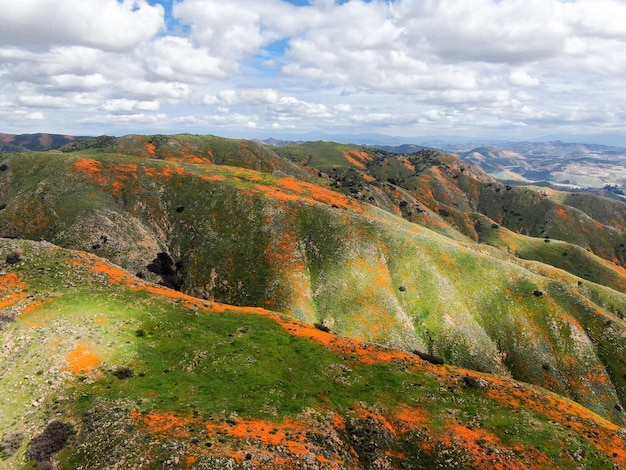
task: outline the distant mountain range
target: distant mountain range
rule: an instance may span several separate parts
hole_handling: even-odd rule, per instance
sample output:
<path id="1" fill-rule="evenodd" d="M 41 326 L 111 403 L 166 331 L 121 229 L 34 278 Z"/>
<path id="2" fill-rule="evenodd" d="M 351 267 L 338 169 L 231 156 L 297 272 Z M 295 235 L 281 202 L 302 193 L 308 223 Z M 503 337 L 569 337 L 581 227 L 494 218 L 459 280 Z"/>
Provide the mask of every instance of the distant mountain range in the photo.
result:
<path id="1" fill-rule="evenodd" d="M 455 144 L 432 140 L 434 145 L 403 144 L 397 145 L 380 143 L 390 139 L 385 136 L 369 136 L 367 140 L 371 142 L 380 139 L 379 143 L 370 143 L 372 147 L 395 153 L 406 154 L 429 148 L 443 150 L 479 167 L 487 174 L 501 180 L 517 184 L 546 183 L 571 189 L 594 190 L 610 197 L 619 197 L 626 192 L 626 148 L 594 144 L 555 142 L 501 142 L 495 145 L 483 145 L 459 143 Z M 57 148 L 70 143 L 76 143 L 90 138 L 83 136 L 79 137 L 53 134 L 26 134 L 20 135 L 0 134 L 0 153 L 32 151 L 45 151 Z M 270 138 L 262 141 L 263 144 L 276 147 L 305 142 Z M 114 137 L 100 136 L 99 141 L 104 142 Z"/>
<path id="2" fill-rule="evenodd" d="M 32 134 L 6 134 L 0 133 L 0 153 L 20 152 L 29 151 L 47 151 L 75 141 L 87 138 L 88 137 L 80 137 L 64 135 L 42 133 Z"/>

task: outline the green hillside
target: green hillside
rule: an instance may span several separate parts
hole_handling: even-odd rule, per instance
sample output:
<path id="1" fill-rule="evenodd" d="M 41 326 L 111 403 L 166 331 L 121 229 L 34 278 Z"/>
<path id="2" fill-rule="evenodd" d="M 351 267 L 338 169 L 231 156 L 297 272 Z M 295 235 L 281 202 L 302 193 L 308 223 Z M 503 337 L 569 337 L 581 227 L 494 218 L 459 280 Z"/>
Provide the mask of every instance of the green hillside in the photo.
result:
<path id="1" fill-rule="evenodd" d="M 576 465 L 600 469 L 626 464 L 625 440 L 619 428 L 579 405 L 544 390 L 507 379 L 453 367 L 432 365 L 412 354 L 369 343 L 358 343 L 267 310 L 230 306 L 201 300 L 143 281 L 90 254 L 60 249 L 50 244 L 2 239 L 0 243 L 0 303 L 3 313 L 0 385 L 11 392 L 1 394 L 2 468 L 59 468 L 63 469 L 126 468 L 496 468 L 572 468 Z"/>
<path id="2" fill-rule="evenodd" d="M 48 299 L 33 311 L 66 318 L 67 337 L 94 338 L 75 354 L 102 356 L 97 362 L 120 365 L 119 376 L 133 371 L 133 378 L 112 379 L 110 369 L 98 369 L 105 378 L 77 380 L 92 387 L 75 413 L 110 408 L 108 400 L 122 400 L 133 415 L 111 417 L 118 431 L 130 427 L 143 437 L 153 425 L 182 452 L 196 436 L 189 429 L 210 429 L 231 440 L 239 416 L 325 430 L 338 413 L 347 436 L 353 434 L 346 423 L 360 419 L 376 421 L 377 431 L 366 431 L 374 442 L 385 428 L 395 443 L 383 451 L 364 446 L 395 468 L 415 445 L 401 444 L 404 426 L 396 412 L 416 398 L 407 391 L 408 377 L 396 377 L 398 363 L 425 366 L 416 354 L 449 367 L 427 367 L 438 386 L 425 393 L 452 406 L 445 391 L 448 386 L 474 394 L 483 387 L 464 387 L 459 376 L 479 377 L 506 389 L 537 393 L 559 400 L 536 386 L 572 400 L 617 425 L 624 425 L 626 402 L 626 278 L 622 203 L 586 195 L 570 205 L 571 195 L 503 185 L 454 157 L 430 150 L 404 156 L 358 146 L 318 142 L 271 148 L 253 142 L 208 136 L 178 135 L 87 139 L 62 148 L 63 153 L 4 154 L 0 162 L 0 238 L 4 236 L 6 283 L 13 282 L 12 271 L 22 269 L 15 287 L 0 291 L 13 317 L 27 319 L 34 299 Z M 311 468 L 380 468 L 366 463 L 357 444 L 343 444 L 340 451 L 311 460 Z M 246 469 L 246 454 L 240 448 L 217 445 L 190 456 L 190 468 L 207 468 L 201 457 L 234 459 Z M 340 365 L 343 360 L 361 362 L 370 349 L 347 340 L 366 341 L 371 349 L 395 359 L 384 366 L 346 365 L 361 378 L 353 383 Z M 482 468 L 476 449 L 463 437 L 464 446 L 441 452 L 476 451 L 452 460 Z M 561 443 L 546 453 L 545 468 L 568 468 Z M 103 332 L 83 315 L 98 309 L 115 320 L 112 328 Z M 249 423 L 263 445 L 281 445 L 290 439 L 282 427 L 268 437 Z M 448 424 L 440 422 L 443 408 L 426 410 L 436 423 L 427 433 L 449 432 Z M 31 355 L 15 368 L 14 380 L 37 368 Z M 15 341 L 21 334 L 19 321 L 3 332 L 4 341 Z M 100 468 L 87 454 L 67 468 Z M 207 372 L 218 373 L 210 382 L 193 365 L 198 354 Z M 53 332 L 45 330 L 39 338 L 51 352 Z M 87 253 L 109 260 L 138 278 L 112 268 Z M 317 425 L 299 421 L 312 408 Z M 45 242 L 79 252 L 68 252 L 22 239 Z M 69 349 L 52 361 L 68 363 Z M 225 360 L 207 363 L 213 352 Z M 8 422 L 21 419 L 18 407 Z M 276 458 L 281 452 L 256 449 Z M 21 260 L 30 249 L 33 263 Z M 168 427 L 167 416 L 181 426 Z M 510 442 L 498 434 L 498 445 Z M 510 378 L 535 386 L 520 386 Z M 128 446 L 141 446 L 142 437 Z"/>

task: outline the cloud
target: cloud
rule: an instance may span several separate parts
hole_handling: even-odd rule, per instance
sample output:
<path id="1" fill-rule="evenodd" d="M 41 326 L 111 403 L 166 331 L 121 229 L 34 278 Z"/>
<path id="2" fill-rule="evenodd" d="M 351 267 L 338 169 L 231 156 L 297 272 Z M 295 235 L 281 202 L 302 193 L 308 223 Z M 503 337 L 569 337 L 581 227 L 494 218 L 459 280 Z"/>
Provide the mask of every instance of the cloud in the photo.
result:
<path id="1" fill-rule="evenodd" d="M 235 72 L 237 65 L 232 59 L 213 55 L 204 47 L 196 47 L 186 38 L 174 37 L 171 36 L 157 39 L 149 44 L 143 46 L 135 58 L 136 63 L 144 63 L 144 69 L 148 74 L 161 80 L 173 80 L 185 82 L 202 82 L 208 79 L 224 78 Z"/>
<path id="2" fill-rule="evenodd" d="M 139 111 L 158 111 L 160 108 L 160 103 L 157 101 L 143 101 L 123 99 L 108 100 L 102 107 L 103 110 L 111 114 L 118 115 L 131 115 L 136 113 Z"/>
<path id="3" fill-rule="evenodd" d="M 203 104 L 214 107 L 218 113 L 230 113 L 233 108 L 240 112 L 247 111 L 251 122 L 262 120 L 268 123 L 274 123 L 280 121 L 300 121 L 310 119 L 325 119 L 334 117 L 337 111 L 324 104 L 311 102 L 299 99 L 293 96 L 280 96 L 279 92 L 273 89 L 258 89 L 236 90 L 229 89 L 221 91 L 214 95 L 208 95 L 203 98 Z M 341 109 L 346 110 L 346 105 Z"/>
<path id="4" fill-rule="evenodd" d="M 164 27 L 163 8 L 159 5 L 151 5 L 143 0 L 125 0 L 121 2 L 114 0 L 62 0 L 58 1 L 46 0 L 0 0 L 0 43 L 6 45 L 29 46 L 52 45 L 80 45 L 110 50 L 130 50 L 141 42 L 149 40 Z"/>
<path id="5" fill-rule="evenodd" d="M 512 69 L 509 75 L 509 81 L 512 85 L 524 87 L 532 87 L 537 86 L 541 83 L 539 79 L 528 74 L 528 72 L 524 70 L 520 69 Z"/>
<path id="6" fill-rule="evenodd" d="M 179 126 L 171 131 L 254 125 L 258 130 L 289 127 L 369 130 L 394 129 L 408 134 L 435 129 L 535 126 L 542 132 L 548 127 L 613 126 L 626 115 L 626 98 L 622 92 L 626 75 L 626 3 L 622 0 L 317 0 L 297 6 L 286 0 L 149 0 L 0 0 L 0 127 L 11 127 L 16 116 L 40 116 L 60 127 L 68 123 L 130 123 L 135 131 L 156 126 Z"/>

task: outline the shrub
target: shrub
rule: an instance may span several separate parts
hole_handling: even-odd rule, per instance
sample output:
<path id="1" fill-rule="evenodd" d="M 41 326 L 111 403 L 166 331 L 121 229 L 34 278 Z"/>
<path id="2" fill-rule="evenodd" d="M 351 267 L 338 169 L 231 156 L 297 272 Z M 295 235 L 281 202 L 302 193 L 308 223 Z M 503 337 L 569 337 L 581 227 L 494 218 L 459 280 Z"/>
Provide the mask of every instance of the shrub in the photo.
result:
<path id="1" fill-rule="evenodd" d="M 42 433 L 35 435 L 29 443 L 27 455 L 29 460 L 33 460 L 37 462 L 47 462 L 51 460 L 52 455 L 61 450 L 66 444 L 69 438 L 74 432 L 72 425 L 58 421 L 53 421 L 46 426 Z"/>
<path id="2" fill-rule="evenodd" d="M 18 450 L 21 445 L 23 441 L 24 437 L 23 433 L 19 431 L 13 431 L 5 434 L 0 445 L 0 450 L 4 458 L 7 458 L 11 456 Z"/>
<path id="3" fill-rule="evenodd" d="M 441 365 L 445 363 L 444 359 L 427 353 L 416 350 L 413 350 L 412 353 L 416 355 L 421 359 L 436 365 Z"/>
<path id="4" fill-rule="evenodd" d="M 6 256 L 6 263 L 9 264 L 15 264 L 19 263 L 22 259 L 20 254 L 17 252 L 13 252 Z"/>
<path id="5" fill-rule="evenodd" d="M 1 331 L 9 325 L 15 321 L 15 314 L 12 312 L 8 310 L 0 310 L 0 331 Z"/>
<path id="6" fill-rule="evenodd" d="M 121 380 L 131 378 L 135 375 L 134 374 L 133 370 L 128 367 L 123 366 L 116 369 L 111 372 L 114 376 Z"/>

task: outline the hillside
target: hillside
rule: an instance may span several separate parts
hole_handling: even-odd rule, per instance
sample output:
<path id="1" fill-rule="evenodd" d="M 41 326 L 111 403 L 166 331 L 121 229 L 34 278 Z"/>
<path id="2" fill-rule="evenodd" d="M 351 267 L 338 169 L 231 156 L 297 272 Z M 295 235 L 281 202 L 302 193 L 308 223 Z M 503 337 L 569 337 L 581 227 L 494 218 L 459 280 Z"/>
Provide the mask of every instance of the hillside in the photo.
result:
<path id="1" fill-rule="evenodd" d="M 360 343 L 315 328 L 281 314 L 258 308 L 243 308 L 202 300 L 143 281 L 97 257 L 81 252 L 64 250 L 48 243 L 0 239 L 0 304 L 2 308 L 2 348 L 0 385 L 8 392 L 0 396 L 3 468 L 59 468 L 63 469 L 128 468 L 295 468 L 318 469 L 359 468 L 522 468 L 568 469 L 581 466 L 600 469 L 626 465 L 625 437 L 622 430 L 579 405 L 544 390 L 508 379 L 443 365 L 433 365 L 409 353 L 369 343 Z"/>
<path id="2" fill-rule="evenodd" d="M 46 151 L 74 142 L 88 138 L 86 137 L 81 137 L 53 134 L 40 133 L 36 134 L 6 134 L 0 133 L 0 154 L 5 153 L 31 151 Z"/>
<path id="3" fill-rule="evenodd" d="M 0 160 L 0 236 L 19 255 L 19 250 L 49 251 L 94 265 L 109 266 L 86 253 L 101 256 L 138 277 L 115 270 L 99 288 L 139 291 L 178 299 L 176 306 L 253 314 L 293 322 L 323 343 L 332 337 L 352 351 L 346 359 L 358 362 L 370 346 L 426 368 L 416 355 L 451 366 L 427 368 L 443 385 L 430 394 L 439 402 L 448 386 L 458 388 L 460 376 L 473 376 L 503 387 L 561 400 L 536 386 L 573 400 L 616 425 L 624 425 L 626 407 L 626 310 L 624 203 L 529 187 L 505 186 L 461 159 L 428 149 L 403 156 L 378 149 L 324 142 L 268 147 L 252 142 L 210 136 L 129 136 L 92 138 L 60 148 L 65 153 L 11 153 Z M 384 392 L 396 406 L 408 400 L 402 381 L 339 392 L 325 383 L 342 414 L 363 400 L 368 411 L 363 419 L 378 421 L 396 439 L 407 430 L 391 409 L 379 403 Z M 28 275 L 64 284 L 68 296 L 77 295 L 70 311 L 97 309 L 110 301 L 90 293 L 92 271 L 76 261 L 56 261 L 52 273 L 42 266 Z M 284 415 L 274 407 L 289 407 L 285 380 L 271 376 L 277 394 L 268 409 L 257 401 L 241 405 L 251 418 L 301 417 L 308 404 Z M 125 294 L 108 294 L 129 324 L 147 333 L 136 319 L 147 315 L 155 323 L 158 315 Z M 207 424 L 206 414 L 194 415 L 189 408 L 174 421 L 187 427 L 213 429 L 234 438 L 224 423 Z M 151 342 L 153 348 L 192 347 L 194 338 L 178 322 L 171 340 L 160 337 Z M 334 370 L 338 366 L 324 366 L 324 352 L 306 353 L 293 370 Z M 247 356 L 239 350 L 229 353 L 230 374 L 246 373 Z M 349 468 L 349 449 L 324 457 L 336 463 L 320 468 Z M 567 452 L 541 450 L 549 455 L 544 468 L 572 468 L 560 460 Z M 192 436 L 155 418 L 168 440 Z M 137 339 L 103 340 L 114 352 Z M 392 456 L 409 455 L 405 444 L 394 444 L 387 449 Z M 19 240 L 45 241 L 80 253 L 72 253 Z M 163 400 L 173 402 L 163 409 L 178 413 L 176 393 Z M 328 425 L 327 409 L 316 411 L 321 428 Z M 457 387 L 448 382 L 453 366 L 468 369 L 455 374 Z M 449 428 L 433 417 L 437 423 L 425 428 L 436 433 Z M 23 265 L 7 257 L 6 274 Z M 241 381 L 228 384 L 231 396 L 240 392 Z M 143 401 L 154 382 L 132 398 Z M 7 288 L 6 297 L 30 303 Z M 359 450 L 353 447 L 363 468 L 385 468 L 364 464 Z M 398 363 L 377 372 L 387 377 Z M 70 278 L 87 279 L 83 290 Z M 197 345 L 187 356 L 209 350 Z M 34 299 L 49 291 L 35 287 Z M 171 357 L 184 357 L 185 352 L 171 350 Z M 201 392 L 180 389 L 185 397 Z M 176 383 L 200 383 L 178 377 Z M 169 373 L 163 387 L 173 387 Z M 175 290 L 157 289 L 152 281 Z M 153 418 L 131 422 L 148 425 Z M 98 332 L 77 333 L 82 339 Z M 267 438 L 276 445 L 286 440 Z"/>

